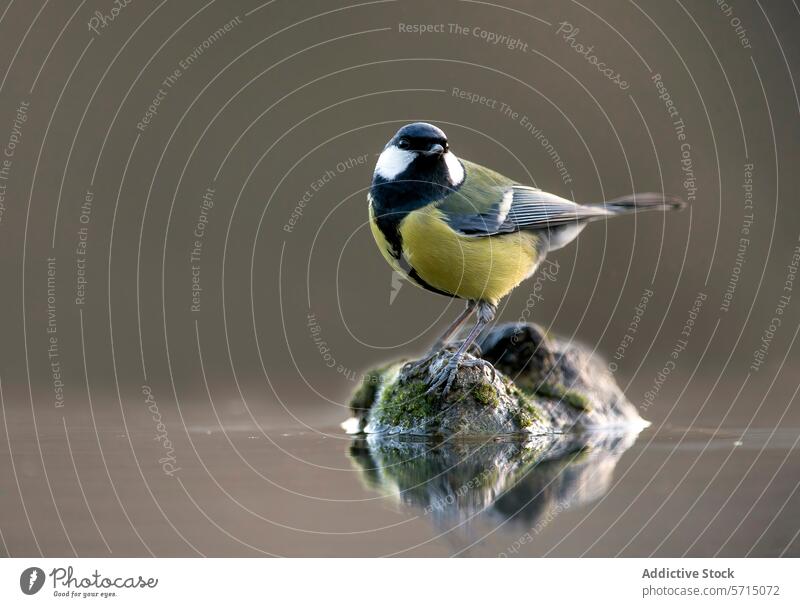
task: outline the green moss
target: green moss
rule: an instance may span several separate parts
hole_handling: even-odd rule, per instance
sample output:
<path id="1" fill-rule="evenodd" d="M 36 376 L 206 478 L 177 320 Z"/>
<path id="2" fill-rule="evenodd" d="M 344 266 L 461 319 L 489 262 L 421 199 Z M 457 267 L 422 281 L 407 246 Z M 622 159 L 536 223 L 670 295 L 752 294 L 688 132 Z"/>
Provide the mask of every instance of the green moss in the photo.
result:
<path id="1" fill-rule="evenodd" d="M 575 391 L 567 390 L 562 397 L 565 402 L 575 408 L 587 412 L 592 410 L 591 406 L 587 397 Z"/>
<path id="2" fill-rule="evenodd" d="M 378 390 L 382 384 L 390 374 L 390 372 L 397 364 L 392 363 L 376 367 L 363 374 L 361 382 L 351 397 L 350 402 L 350 408 L 354 415 L 358 416 L 362 416 L 371 409 L 375 402 Z"/>
<path id="3" fill-rule="evenodd" d="M 371 375 L 364 378 L 350 399 L 350 408 L 355 413 L 367 412 L 370 409 L 374 402 L 379 382 L 374 380 Z"/>
<path id="4" fill-rule="evenodd" d="M 561 398 L 563 394 L 563 390 L 562 387 L 556 384 L 540 383 L 533 389 L 533 393 L 545 398 L 557 400 Z"/>
<path id="5" fill-rule="evenodd" d="M 528 428 L 536 422 L 544 422 L 544 417 L 541 411 L 537 406 L 524 391 L 518 389 L 514 391 L 519 406 L 518 410 L 514 413 L 514 417 L 516 424 L 523 428 Z"/>
<path id="6" fill-rule="evenodd" d="M 391 426 L 412 427 L 417 425 L 424 420 L 431 418 L 438 409 L 438 401 L 435 396 L 426 394 L 428 383 L 418 380 L 404 382 L 398 381 L 386 387 L 381 397 L 380 407 L 377 411 L 379 421 Z"/>
<path id="7" fill-rule="evenodd" d="M 576 391 L 569 390 L 561 384 L 555 384 L 541 383 L 534 388 L 534 393 L 542 397 L 555 400 L 559 400 L 576 409 L 587 412 L 592 410 L 587 398 L 583 395 Z"/>
<path id="8" fill-rule="evenodd" d="M 533 423 L 533 418 L 526 412 L 522 410 L 518 410 L 514 415 L 515 422 L 518 426 L 522 428 L 526 428 L 530 427 Z"/>
<path id="9" fill-rule="evenodd" d="M 483 383 L 475 385 L 471 392 L 477 401 L 486 406 L 489 406 L 495 408 L 499 405 L 499 398 L 496 389 L 490 384 Z"/>
<path id="10" fill-rule="evenodd" d="M 527 416 L 528 416 L 533 420 L 531 421 L 543 422 L 544 420 L 543 416 L 540 409 L 533 403 L 528 402 L 523 406 L 523 410 Z"/>

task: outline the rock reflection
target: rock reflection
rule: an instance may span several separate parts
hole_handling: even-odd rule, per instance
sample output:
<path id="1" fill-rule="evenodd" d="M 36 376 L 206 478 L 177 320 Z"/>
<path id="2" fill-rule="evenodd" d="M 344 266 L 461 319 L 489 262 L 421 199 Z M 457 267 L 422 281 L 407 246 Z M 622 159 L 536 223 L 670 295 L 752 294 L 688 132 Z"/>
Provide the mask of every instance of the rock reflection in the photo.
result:
<path id="1" fill-rule="evenodd" d="M 356 438 L 350 446 L 350 455 L 368 486 L 373 490 L 395 496 L 404 504 L 430 517 L 437 527 L 447 529 L 466 521 L 493 518 L 531 527 L 541 524 L 561 511 L 596 500 L 607 491 L 612 481 L 614 469 L 620 457 L 635 441 L 638 433 L 603 433 L 538 436 L 525 439 L 431 440 L 371 435 Z"/>

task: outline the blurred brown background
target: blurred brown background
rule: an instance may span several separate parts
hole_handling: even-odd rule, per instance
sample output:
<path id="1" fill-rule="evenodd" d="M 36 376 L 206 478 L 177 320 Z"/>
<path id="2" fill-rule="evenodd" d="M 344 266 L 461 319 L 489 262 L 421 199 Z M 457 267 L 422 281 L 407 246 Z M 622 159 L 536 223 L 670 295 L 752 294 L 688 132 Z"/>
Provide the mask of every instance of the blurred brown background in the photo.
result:
<path id="1" fill-rule="evenodd" d="M 553 256 L 559 271 L 524 282 L 503 304 L 500 321 L 531 318 L 556 334 L 588 344 L 612 364 L 623 388 L 654 426 L 620 461 L 598 471 L 611 485 L 607 499 L 565 512 L 526 551 L 540 554 L 797 555 L 797 342 L 800 296 L 792 280 L 797 266 L 800 131 L 798 9 L 793 2 L 629 2 L 329 1 L 57 2 L 3 1 L 0 5 L 0 390 L 5 439 L 0 442 L 0 545 L 10 555 L 451 554 L 465 547 L 418 512 L 399 508 L 368 485 L 348 454 L 352 443 L 335 430 L 360 373 L 384 360 L 422 352 L 463 304 L 396 282 L 368 232 L 366 194 L 377 153 L 402 123 L 426 119 L 444 128 L 457 154 L 560 195 L 588 202 L 659 189 L 690 198 L 690 209 L 666 216 L 649 214 L 593 225 L 572 245 Z M 497 555 L 523 531 L 507 528 L 478 552 Z"/>
<path id="2" fill-rule="evenodd" d="M 234 416 L 243 415 L 242 396 L 254 414 L 278 426 L 338 421 L 354 375 L 381 360 L 422 351 L 462 305 L 403 284 L 399 291 L 368 233 L 365 196 L 377 152 L 398 127 L 411 120 L 428 120 L 444 127 L 457 154 L 558 194 L 586 202 L 660 188 L 686 197 L 696 187 L 690 210 L 669 216 L 647 215 L 591 226 L 576 243 L 557 254 L 558 279 L 538 285 L 542 298 L 531 307 L 532 279 L 506 300 L 500 319 L 511 322 L 525 312 L 557 334 L 581 340 L 612 361 L 644 291 L 653 291 L 640 325 L 616 371 L 634 402 L 641 403 L 677 340 L 699 291 L 707 296 L 685 350 L 646 416 L 689 421 L 702 406 L 701 423 L 718 424 L 740 388 L 779 300 L 798 235 L 798 16 L 792 3 L 774 2 L 701 3 L 423 2 L 256 2 L 160 3 L 136 0 L 105 23 L 93 11 L 110 12 L 113 3 L 69 3 L 13 3 L 4 14 L 0 50 L 6 70 L 0 94 L 0 145 L 9 142 L 20 103 L 30 103 L 6 184 L 0 236 L 0 270 L 2 274 L 0 371 L 7 403 L 29 405 L 28 382 L 36 408 L 55 417 L 52 358 L 48 358 L 48 258 L 55 258 L 54 296 L 65 411 L 80 418 L 86 411 L 87 381 L 98 397 L 138 402 L 141 384 L 154 386 L 173 416 L 177 397 L 187 417 L 208 415 L 209 402 L 200 367 L 198 338 L 210 392 Z M 765 425 L 777 422 L 795 388 L 797 302 L 792 300 L 757 372 L 748 380 L 727 421 L 745 424 L 777 375 L 759 416 Z M 728 312 L 720 309 L 734 270 L 744 218 L 744 164 L 753 163 L 752 229 Z M 679 115 L 671 117 L 653 78 L 659 73 Z M 80 259 L 85 259 L 85 304 L 75 304 Z M 190 259 L 200 217 L 205 221 L 199 262 Z M 681 143 L 687 143 L 695 183 L 686 185 Z M 454 87 L 497 102 L 472 103 L 453 94 Z M 619 74 L 625 89 L 600 72 L 595 61 Z M 199 311 L 192 311 L 193 274 L 200 288 Z M 81 223 L 81 209 L 91 191 L 90 223 Z M 400 31 L 418 23 L 438 30 L 421 34 Z M 157 112 L 143 129 L 137 128 L 155 99 Z M 673 120 L 685 123 L 685 141 L 679 141 Z M 87 228 L 85 256 L 77 252 L 83 227 Z M 206 189 L 213 188 L 213 208 L 203 208 Z M 535 126 L 553 147 L 548 149 L 530 130 Z M 285 227 L 305 196 L 291 231 Z"/>

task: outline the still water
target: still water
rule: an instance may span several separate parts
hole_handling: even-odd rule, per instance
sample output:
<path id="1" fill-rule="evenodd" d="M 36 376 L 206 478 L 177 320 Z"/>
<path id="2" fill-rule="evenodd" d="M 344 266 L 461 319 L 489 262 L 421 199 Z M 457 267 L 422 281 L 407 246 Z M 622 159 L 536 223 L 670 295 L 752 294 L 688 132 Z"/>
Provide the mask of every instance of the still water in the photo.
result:
<path id="1" fill-rule="evenodd" d="M 431 441 L 349 436 L 337 427 L 302 429 L 190 424 L 170 437 L 171 454 L 149 426 L 118 428 L 97 422 L 80 425 L 39 418 L 37 435 L 30 435 L 30 411 L 14 409 L 4 416 L 6 431 L 0 444 L 3 477 L 0 525 L 3 551 L 14 556 L 193 556 L 387 556 L 729 556 L 800 555 L 800 501 L 796 471 L 800 463 L 797 429 L 706 430 L 651 426 L 638 434 L 611 433 L 533 438 L 525 441 L 507 439 Z"/>

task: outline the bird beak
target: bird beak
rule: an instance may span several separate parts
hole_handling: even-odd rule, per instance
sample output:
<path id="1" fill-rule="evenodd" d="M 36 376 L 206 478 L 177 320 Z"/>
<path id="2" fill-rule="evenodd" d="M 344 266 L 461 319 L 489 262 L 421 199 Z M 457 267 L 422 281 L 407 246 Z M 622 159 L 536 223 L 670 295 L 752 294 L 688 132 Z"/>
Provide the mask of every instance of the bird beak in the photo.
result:
<path id="1" fill-rule="evenodd" d="M 425 155 L 432 156 L 440 156 L 444 154 L 444 147 L 439 144 L 433 144 L 428 151 L 424 152 Z"/>

